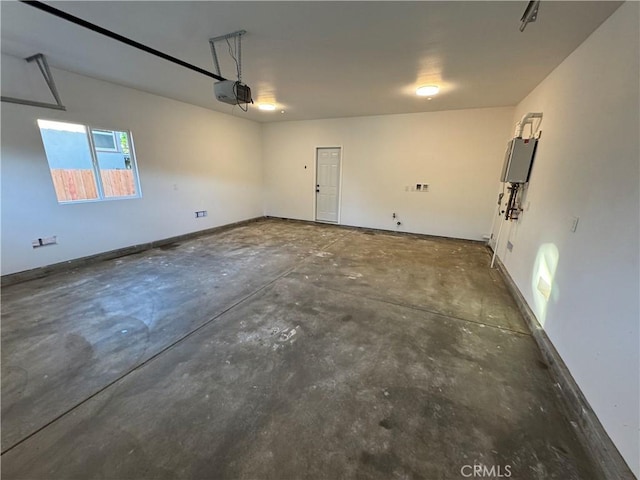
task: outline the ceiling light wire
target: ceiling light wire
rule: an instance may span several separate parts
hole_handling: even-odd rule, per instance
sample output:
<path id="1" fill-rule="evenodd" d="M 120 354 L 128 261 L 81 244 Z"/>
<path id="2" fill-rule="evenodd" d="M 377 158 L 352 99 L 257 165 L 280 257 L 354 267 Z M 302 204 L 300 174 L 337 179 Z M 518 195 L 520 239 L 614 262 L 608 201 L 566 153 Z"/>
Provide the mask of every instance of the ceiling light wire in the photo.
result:
<path id="1" fill-rule="evenodd" d="M 238 81 L 234 86 L 234 93 L 236 97 L 238 107 L 243 111 L 246 112 L 248 111 L 248 103 L 243 107 L 239 99 L 237 89 L 238 84 L 241 83 L 241 63 L 239 60 L 239 56 L 240 35 L 234 37 L 234 47 L 232 48 L 229 38 L 225 38 L 228 48 L 229 53 L 234 62 L 235 62 Z"/>
<path id="2" fill-rule="evenodd" d="M 237 42 L 238 62 L 238 80 L 241 81 L 242 71 L 242 59 L 241 40 L 242 36 L 238 36 L 237 38 Z"/>
<path id="3" fill-rule="evenodd" d="M 237 51 L 238 46 L 237 45 L 237 39 L 240 37 L 234 37 L 234 45 L 233 49 L 230 43 L 228 38 L 225 39 L 228 47 L 229 53 L 231 57 L 234 61 L 236 66 L 236 72 L 238 81 L 241 82 L 241 64 L 239 60 L 233 50 Z"/>

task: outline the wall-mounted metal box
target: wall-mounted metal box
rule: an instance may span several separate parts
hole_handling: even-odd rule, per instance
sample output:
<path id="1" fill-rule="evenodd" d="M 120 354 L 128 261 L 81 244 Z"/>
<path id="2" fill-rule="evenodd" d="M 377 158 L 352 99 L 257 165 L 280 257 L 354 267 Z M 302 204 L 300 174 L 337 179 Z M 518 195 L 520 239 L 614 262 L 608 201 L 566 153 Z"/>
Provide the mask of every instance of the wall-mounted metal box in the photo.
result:
<path id="1" fill-rule="evenodd" d="M 529 139 L 518 138 L 514 138 L 508 142 L 501 178 L 501 182 L 520 183 L 526 183 L 528 180 L 537 145 L 538 140 L 533 138 Z"/>

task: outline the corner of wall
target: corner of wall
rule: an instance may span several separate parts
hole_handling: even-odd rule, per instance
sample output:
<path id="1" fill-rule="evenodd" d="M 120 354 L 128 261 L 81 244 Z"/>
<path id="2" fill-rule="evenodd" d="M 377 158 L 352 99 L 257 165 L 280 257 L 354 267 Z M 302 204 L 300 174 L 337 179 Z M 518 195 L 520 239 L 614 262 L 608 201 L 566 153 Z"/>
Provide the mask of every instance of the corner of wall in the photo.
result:
<path id="1" fill-rule="evenodd" d="M 626 2 L 517 106 L 514 123 L 526 112 L 543 111 L 542 135 L 533 167 L 522 217 L 516 222 L 504 223 L 500 240 L 495 249 L 527 306 L 534 314 L 545 335 L 566 365 L 579 390 L 595 413 L 588 438 L 610 438 L 634 474 L 640 476 L 639 422 L 640 384 L 637 367 L 639 362 L 640 274 L 640 175 L 638 135 L 640 98 L 638 84 L 640 76 L 639 6 L 638 2 Z M 590 447 L 611 450 L 605 443 L 596 441 Z M 603 71 L 612 83 L 602 90 Z M 595 433 L 593 425 L 601 425 L 605 429 Z M 540 280 L 551 286 L 547 292 Z M 623 475 L 606 478 L 631 478 Z"/>

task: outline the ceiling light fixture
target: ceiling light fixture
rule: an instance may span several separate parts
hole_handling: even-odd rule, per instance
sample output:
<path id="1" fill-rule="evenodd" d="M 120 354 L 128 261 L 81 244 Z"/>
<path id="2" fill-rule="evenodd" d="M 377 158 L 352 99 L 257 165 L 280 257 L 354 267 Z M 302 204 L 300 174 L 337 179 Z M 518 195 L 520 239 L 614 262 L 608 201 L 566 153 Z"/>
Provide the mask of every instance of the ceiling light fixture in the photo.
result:
<path id="1" fill-rule="evenodd" d="M 421 86 L 416 89 L 416 94 L 419 96 L 425 96 L 429 97 L 435 95 L 439 92 L 439 87 L 434 85 L 427 85 L 425 86 Z"/>
<path id="2" fill-rule="evenodd" d="M 276 107 L 274 104 L 266 103 L 261 103 L 263 104 L 259 104 L 258 107 L 260 110 L 269 111 L 273 111 L 277 108 Z"/>

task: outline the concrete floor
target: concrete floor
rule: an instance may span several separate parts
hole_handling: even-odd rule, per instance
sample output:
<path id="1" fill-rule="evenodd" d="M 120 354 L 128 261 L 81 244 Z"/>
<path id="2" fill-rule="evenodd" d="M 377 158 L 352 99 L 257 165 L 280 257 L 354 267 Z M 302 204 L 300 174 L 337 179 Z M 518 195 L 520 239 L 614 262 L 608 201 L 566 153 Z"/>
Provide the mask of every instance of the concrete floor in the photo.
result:
<path id="1" fill-rule="evenodd" d="M 597 478 L 586 454 L 561 411 L 548 371 L 497 271 L 487 268 L 491 257 L 483 245 L 470 242 L 388 234 L 276 220 L 265 220 L 212 235 L 4 288 L 2 292 L 2 479 L 304 479 L 464 479 L 477 463 L 494 469 L 492 478 L 563 480 Z"/>

